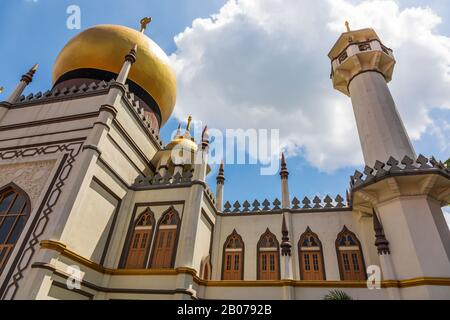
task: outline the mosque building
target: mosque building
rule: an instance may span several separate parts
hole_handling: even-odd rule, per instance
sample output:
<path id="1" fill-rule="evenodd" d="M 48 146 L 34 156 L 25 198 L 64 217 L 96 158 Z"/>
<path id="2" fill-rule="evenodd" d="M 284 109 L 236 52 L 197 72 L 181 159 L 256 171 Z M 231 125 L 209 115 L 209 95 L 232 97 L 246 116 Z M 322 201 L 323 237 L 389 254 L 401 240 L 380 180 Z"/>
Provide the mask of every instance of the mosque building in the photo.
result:
<path id="1" fill-rule="evenodd" d="M 224 201 L 225 175 L 223 164 L 217 176 L 214 194 L 207 185 L 209 137 L 206 127 L 199 142 L 191 136 L 190 123 L 167 144 L 161 141 L 159 133 L 172 114 L 176 101 L 176 77 L 163 50 L 144 33 L 150 19 L 142 19 L 140 31 L 117 25 L 99 25 L 81 32 L 67 43 L 54 63 L 52 88 L 45 92 L 22 95 L 38 69 L 36 65 L 22 76 L 15 90 L 0 105 L 0 299 L 321 299 L 333 289 L 342 290 L 355 299 L 450 299 L 450 233 L 441 209 L 450 203 L 450 167 L 434 158 L 415 153 L 387 84 L 392 78 L 395 62 L 393 51 L 384 45 L 373 29 L 349 30 L 342 34 L 329 52 L 332 86 L 351 98 L 365 163 L 364 172 L 355 171 L 343 196 L 319 198 L 295 197 L 289 192 L 289 171 L 284 155 L 280 161 L 280 199 L 244 202 Z M 174 161 L 171 155 L 179 148 L 202 161 Z M 368 286 L 377 275 L 381 271 L 378 289 Z"/>

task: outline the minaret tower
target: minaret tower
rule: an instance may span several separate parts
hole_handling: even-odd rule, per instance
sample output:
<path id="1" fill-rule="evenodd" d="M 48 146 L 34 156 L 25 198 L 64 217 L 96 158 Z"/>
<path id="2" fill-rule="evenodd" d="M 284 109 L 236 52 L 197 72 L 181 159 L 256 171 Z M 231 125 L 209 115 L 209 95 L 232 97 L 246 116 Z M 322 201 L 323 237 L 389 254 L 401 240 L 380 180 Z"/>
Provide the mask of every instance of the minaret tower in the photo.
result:
<path id="1" fill-rule="evenodd" d="M 391 80 L 394 68 L 396 62 L 392 50 L 383 45 L 375 31 L 370 28 L 352 31 L 346 21 L 347 31 L 340 36 L 328 55 L 331 60 L 332 67 L 331 76 L 334 88 L 350 97 L 352 102 L 364 158 L 366 165 L 374 166 L 376 160 L 387 161 L 391 156 L 397 159 L 402 159 L 405 155 L 413 159 L 416 158 L 414 150 L 398 112 L 387 84 Z"/>
<path id="2" fill-rule="evenodd" d="M 372 28 L 351 31 L 347 23 L 347 31 L 341 35 L 329 54 L 332 64 L 331 76 L 334 88 L 351 97 L 366 166 L 363 174 L 358 172 L 351 178 L 351 197 L 353 210 L 361 217 L 373 216 L 374 244 L 377 248 L 383 280 L 397 280 L 410 281 L 416 285 L 406 288 L 392 288 L 387 292 L 390 298 L 416 299 L 450 297 L 450 287 L 439 287 L 439 283 L 447 283 L 450 279 L 450 233 L 440 208 L 450 202 L 450 175 L 442 164 L 433 159 L 429 160 L 423 156 L 416 156 L 387 85 L 392 76 L 395 60 L 391 50 L 384 46 Z"/>

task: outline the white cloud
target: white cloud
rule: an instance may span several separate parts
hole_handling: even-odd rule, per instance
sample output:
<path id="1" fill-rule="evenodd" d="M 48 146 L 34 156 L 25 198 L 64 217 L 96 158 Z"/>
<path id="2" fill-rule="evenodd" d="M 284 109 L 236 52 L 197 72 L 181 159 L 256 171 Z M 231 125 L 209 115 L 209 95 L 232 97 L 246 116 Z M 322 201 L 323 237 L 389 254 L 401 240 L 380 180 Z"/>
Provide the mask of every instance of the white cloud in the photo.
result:
<path id="1" fill-rule="evenodd" d="M 330 63 L 326 55 L 344 28 L 343 21 L 350 20 L 352 28 L 373 27 L 387 46 L 393 48 L 398 62 L 394 74 L 394 80 L 390 86 L 411 138 L 418 140 L 426 129 L 437 127 L 427 114 L 431 107 L 450 108 L 450 38 L 435 33 L 434 29 L 441 21 L 440 17 L 429 8 L 409 8 L 401 10 L 395 1 L 362 1 L 356 5 L 344 0 L 323 0 L 309 1 L 287 0 L 229 0 L 217 14 L 208 19 L 195 19 L 191 26 L 175 38 L 177 51 L 170 57 L 178 76 L 178 102 L 175 115 L 182 119 L 188 114 L 207 122 L 209 126 L 221 128 L 281 128 L 280 135 L 283 147 L 292 155 L 301 154 L 313 165 L 328 172 L 340 167 L 363 163 L 350 99 L 333 90 L 329 77 Z"/>

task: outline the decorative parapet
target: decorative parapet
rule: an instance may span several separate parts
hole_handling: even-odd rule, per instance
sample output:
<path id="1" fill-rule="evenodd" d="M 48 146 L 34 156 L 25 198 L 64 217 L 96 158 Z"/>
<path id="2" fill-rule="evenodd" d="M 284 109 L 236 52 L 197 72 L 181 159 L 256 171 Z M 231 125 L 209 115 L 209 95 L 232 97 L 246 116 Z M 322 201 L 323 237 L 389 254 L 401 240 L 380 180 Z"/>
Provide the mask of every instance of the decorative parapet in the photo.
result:
<path id="1" fill-rule="evenodd" d="M 355 172 L 350 178 L 350 187 L 352 191 L 359 189 L 373 183 L 384 179 L 388 177 L 396 176 L 411 175 L 434 173 L 442 174 L 448 178 L 450 178 L 450 168 L 440 161 L 438 161 L 433 157 L 427 158 L 420 154 L 415 161 L 406 155 L 401 162 L 391 156 L 386 163 L 377 160 L 374 167 L 365 166 L 363 174 L 357 170 Z"/>
<path id="2" fill-rule="evenodd" d="M 186 184 L 192 182 L 193 174 L 193 170 L 189 170 L 182 173 L 177 172 L 174 176 L 168 172 L 162 177 L 159 172 L 154 175 L 150 175 L 146 177 L 139 175 L 136 179 L 134 185 L 136 187 L 147 187 L 154 186 L 173 185 Z"/>
<path id="3" fill-rule="evenodd" d="M 55 98 L 67 97 L 72 96 L 76 97 L 84 95 L 87 93 L 96 92 L 107 91 L 114 80 L 108 82 L 102 81 L 97 83 L 93 81 L 90 85 L 83 84 L 79 86 L 74 86 L 70 88 L 65 87 L 60 89 L 54 88 L 45 92 L 46 93 L 39 92 L 35 94 L 31 93 L 26 96 L 22 95 L 16 103 L 17 104 L 21 104 L 35 102 L 44 102 L 48 100 L 52 100 Z"/>
<path id="4" fill-rule="evenodd" d="M 149 135 L 158 146 L 162 147 L 163 143 L 157 131 L 153 128 L 149 117 L 144 113 L 144 108 L 140 106 L 139 102 L 133 93 L 129 91 L 128 85 L 119 84 L 114 80 L 107 82 L 103 81 L 99 82 L 93 82 L 89 85 L 83 84 L 79 86 L 74 86 L 70 88 L 65 87 L 60 89 L 54 88 L 45 92 L 46 93 L 39 92 L 35 94 L 31 93 L 26 96 L 22 95 L 14 105 L 22 105 L 36 103 L 42 103 L 51 102 L 52 100 L 64 98 L 76 98 L 92 94 L 105 94 L 113 85 L 117 87 L 118 86 L 124 89 L 124 95 L 123 97 L 127 102 L 134 114 L 146 129 Z"/>
<path id="5" fill-rule="evenodd" d="M 328 195 L 322 199 L 316 196 L 311 200 L 306 196 L 301 203 L 296 197 L 293 198 L 291 207 L 284 209 L 280 207 L 281 203 L 279 199 L 275 199 L 272 203 L 267 199 L 261 202 L 254 200 L 251 205 L 250 202 L 246 200 L 241 205 L 239 201 L 235 201 L 232 205 L 228 200 L 224 205 L 223 214 L 243 214 L 266 213 L 274 212 L 279 213 L 284 210 L 297 211 L 326 211 L 344 209 L 350 208 L 349 202 L 345 203 L 342 196 L 338 195 L 333 199 Z"/>
<path id="6" fill-rule="evenodd" d="M 163 187 L 187 187 L 191 186 L 194 181 L 193 178 L 193 169 L 189 170 L 185 170 L 182 174 L 178 172 L 174 175 L 169 172 L 162 176 L 158 173 L 144 177 L 143 175 L 139 175 L 135 180 L 133 187 L 138 190 L 141 189 L 157 189 Z M 204 183 L 205 189 L 205 194 L 214 205 L 216 200 L 214 195 L 208 186 Z"/>

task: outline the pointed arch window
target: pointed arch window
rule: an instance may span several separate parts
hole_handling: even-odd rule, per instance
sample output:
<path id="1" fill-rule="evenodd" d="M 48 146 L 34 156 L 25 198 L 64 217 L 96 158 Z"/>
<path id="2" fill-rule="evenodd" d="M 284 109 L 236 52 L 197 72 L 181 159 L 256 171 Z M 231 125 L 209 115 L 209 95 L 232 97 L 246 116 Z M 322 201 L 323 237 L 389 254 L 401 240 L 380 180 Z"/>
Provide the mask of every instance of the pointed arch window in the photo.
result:
<path id="1" fill-rule="evenodd" d="M 354 233 L 348 230 L 346 226 L 344 226 L 343 230 L 339 233 L 335 243 L 337 252 L 341 280 L 366 280 L 366 274 L 364 261 L 360 243 L 358 239 Z"/>
<path id="2" fill-rule="evenodd" d="M 258 265 L 257 280 L 276 280 L 280 279 L 279 252 L 279 243 L 275 236 L 268 228 L 262 236 L 261 236 L 257 246 L 258 254 Z"/>
<path id="3" fill-rule="evenodd" d="M 222 278 L 224 280 L 243 280 L 243 274 L 244 244 L 240 235 L 234 229 L 232 234 L 228 236 L 225 242 L 224 247 L 223 259 Z"/>
<path id="4" fill-rule="evenodd" d="M 298 243 L 299 256 L 300 276 L 302 280 L 325 280 L 325 274 L 323 254 L 322 248 L 322 244 L 320 240 L 317 235 L 308 226 L 305 232 L 302 234 Z"/>
<path id="5" fill-rule="evenodd" d="M 155 226 L 154 214 L 148 207 L 145 211 L 140 214 L 135 223 L 132 237 L 130 242 L 125 268 L 132 269 L 138 269 L 145 268 L 146 264 L 153 234 L 154 224 Z"/>
<path id="6" fill-rule="evenodd" d="M 180 219 L 177 211 L 172 207 L 163 214 L 158 224 L 158 229 L 156 238 L 153 249 L 151 268 L 173 268 L 175 258 L 177 241 L 178 241 L 178 235 L 179 225 Z"/>
<path id="7" fill-rule="evenodd" d="M 26 193 L 14 184 L 11 184 L 0 189 L 0 274 L 3 269 L 16 243 L 24 228 L 30 214 L 31 208 L 30 199 Z"/>

